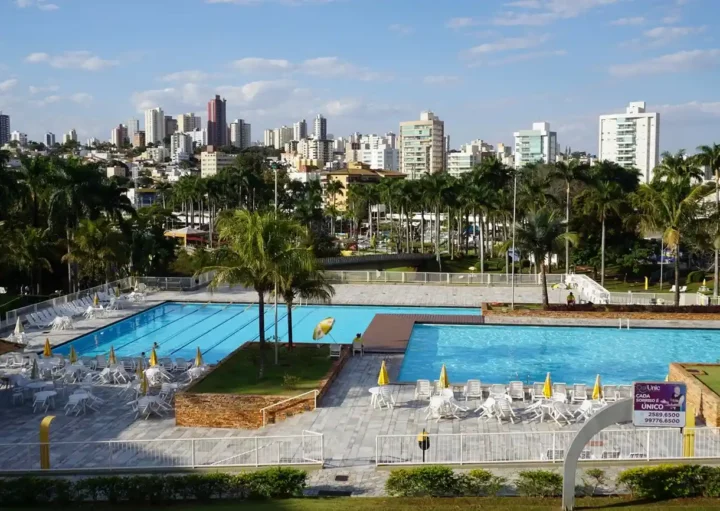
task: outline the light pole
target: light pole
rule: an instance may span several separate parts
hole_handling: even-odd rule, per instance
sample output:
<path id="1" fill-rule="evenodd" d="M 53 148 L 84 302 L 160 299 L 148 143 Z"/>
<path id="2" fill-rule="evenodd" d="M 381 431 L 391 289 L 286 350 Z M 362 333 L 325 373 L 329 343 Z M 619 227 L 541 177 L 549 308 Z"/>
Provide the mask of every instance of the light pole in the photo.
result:
<path id="1" fill-rule="evenodd" d="M 275 364 L 279 364 L 279 355 L 278 332 L 278 299 L 277 301 L 278 289 L 277 276 L 275 276 L 274 291 L 274 334 L 275 356 Z M 274 176 L 274 200 L 275 218 L 277 221 L 278 203 L 278 178 L 277 173 L 278 171 L 277 164 L 273 164 Z"/>
<path id="2" fill-rule="evenodd" d="M 516 219 L 516 207 L 517 185 L 517 169 L 514 174 L 513 195 L 513 214 L 512 237 L 512 283 L 511 285 L 512 293 L 511 310 L 514 310 L 515 298 L 515 281 L 514 277 L 515 273 L 515 268 L 514 264 L 515 260 L 515 241 Z"/>

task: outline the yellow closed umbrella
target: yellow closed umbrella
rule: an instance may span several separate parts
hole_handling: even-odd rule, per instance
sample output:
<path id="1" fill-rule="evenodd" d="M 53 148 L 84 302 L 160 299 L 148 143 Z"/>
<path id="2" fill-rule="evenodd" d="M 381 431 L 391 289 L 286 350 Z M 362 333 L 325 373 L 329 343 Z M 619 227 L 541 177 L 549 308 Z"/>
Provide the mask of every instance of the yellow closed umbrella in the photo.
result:
<path id="1" fill-rule="evenodd" d="M 108 358 L 108 364 L 111 365 L 116 365 L 117 361 L 113 346 L 111 346 Z"/>
<path id="2" fill-rule="evenodd" d="M 442 388 L 448 388 L 451 386 L 450 385 L 445 364 L 443 364 L 441 370 L 440 376 L 439 378 L 440 384 Z"/>
<path id="3" fill-rule="evenodd" d="M 383 386 L 389 384 L 389 377 L 385 361 L 383 359 L 378 377 L 378 385 Z"/>
<path id="4" fill-rule="evenodd" d="M 46 338 L 45 345 L 44 343 L 43 356 L 47 358 L 53 357 L 52 356 L 52 350 L 49 338 Z"/>
<path id="5" fill-rule="evenodd" d="M 194 364 L 196 368 L 197 367 L 204 365 L 204 361 L 203 360 L 201 351 L 199 347 L 197 347 L 197 350 Z"/>
<path id="6" fill-rule="evenodd" d="M 146 375 L 143 373 L 140 380 L 140 394 L 142 395 L 146 395 L 148 390 L 148 383 Z"/>
<path id="7" fill-rule="evenodd" d="M 599 400 L 602 398 L 601 381 L 601 379 L 599 373 L 596 377 L 596 380 L 593 388 L 592 397 L 593 400 Z"/>
<path id="8" fill-rule="evenodd" d="M 157 356 L 155 349 L 156 348 L 153 348 L 150 356 L 149 363 L 150 367 L 154 367 L 158 365 L 158 361 Z"/>
<path id="9" fill-rule="evenodd" d="M 71 364 L 75 364 L 77 362 L 78 358 L 77 353 L 73 345 L 71 347 L 69 355 L 69 360 Z"/>
<path id="10" fill-rule="evenodd" d="M 39 369 L 37 363 L 37 359 L 33 359 L 33 363 L 31 368 L 30 377 L 31 380 L 35 380 L 39 379 Z"/>
<path id="11" fill-rule="evenodd" d="M 543 396 L 549 400 L 552 396 L 552 384 L 550 372 L 548 372 L 544 383 L 543 390 Z"/>
<path id="12" fill-rule="evenodd" d="M 318 323 L 314 329 L 313 334 L 313 340 L 318 340 L 329 334 L 333 327 L 335 321 L 333 317 L 328 317 Z"/>
<path id="13" fill-rule="evenodd" d="M 97 294 L 97 292 L 94 296 L 93 301 L 94 306 L 97 307 L 98 307 L 99 303 L 99 298 Z"/>

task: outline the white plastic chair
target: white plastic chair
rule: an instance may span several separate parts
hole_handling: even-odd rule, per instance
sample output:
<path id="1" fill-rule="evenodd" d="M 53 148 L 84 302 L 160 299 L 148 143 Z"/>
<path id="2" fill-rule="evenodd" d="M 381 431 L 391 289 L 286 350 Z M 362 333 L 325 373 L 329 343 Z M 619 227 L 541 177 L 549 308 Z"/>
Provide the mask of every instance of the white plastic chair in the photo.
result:
<path id="1" fill-rule="evenodd" d="M 492 397 L 488 397 L 474 412 L 480 412 L 478 419 L 483 418 L 487 420 L 496 417 L 496 400 Z"/>
<path id="2" fill-rule="evenodd" d="M 510 420 L 513 425 L 516 416 L 511 406 L 511 402 L 507 399 L 497 399 L 496 404 L 498 422 L 502 422 L 502 419 L 506 418 Z"/>
<path id="3" fill-rule="evenodd" d="M 573 412 L 573 416 L 578 423 L 582 420 L 588 420 L 594 412 L 594 408 L 592 400 L 586 400 L 581 403 L 580 407 Z"/>
<path id="4" fill-rule="evenodd" d="M 69 396 L 68 401 L 64 407 L 65 411 L 65 415 L 69 415 L 70 413 L 74 413 L 76 417 L 81 413 L 85 413 L 85 399 L 82 397 L 74 394 Z"/>
<path id="5" fill-rule="evenodd" d="M 552 405 L 553 405 L 552 413 L 551 415 L 553 419 L 558 425 L 563 426 L 560 420 L 564 420 L 566 424 L 564 425 L 570 425 L 572 418 L 572 413 L 565 403 L 557 401 L 553 401 Z"/>
<path id="6" fill-rule="evenodd" d="M 41 409 L 45 412 L 47 412 L 49 408 L 49 398 L 47 394 L 42 393 L 38 393 L 34 396 L 33 405 L 33 413 L 34 413 Z"/>
<path id="7" fill-rule="evenodd" d="M 525 394 L 524 385 L 522 381 L 510 381 L 508 389 L 508 395 L 510 396 L 511 400 L 518 399 L 525 403 Z"/>
<path id="8" fill-rule="evenodd" d="M 606 402 L 613 402 L 617 401 L 617 385 L 603 385 L 603 397 Z"/>
<path id="9" fill-rule="evenodd" d="M 489 396 L 497 399 L 506 397 L 507 393 L 506 392 L 506 386 L 499 384 L 491 384 L 489 391 Z"/>
<path id="10" fill-rule="evenodd" d="M 573 384 L 572 393 L 572 398 L 571 402 L 573 403 L 586 401 L 588 399 L 587 392 L 587 388 L 585 384 Z"/>
<path id="11" fill-rule="evenodd" d="M 618 400 L 623 399 L 633 399 L 633 387 L 629 385 L 620 385 L 617 387 L 617 391 L 616 395 Z"/>
<path id="12" fill-rule="evenodd" d="M 417 380 L 416 385 L 414 396 L 415 399 L 430 399 L 433 394 L 431 386 L 429 380 Z"/>
<path id="13" fill-rule="evenodd" d="M 329 351 L 330 353 L 329 358 L 332 359 L 339 359 L 341 355 L 342 346 L 339 344 L 330 344 L 329 347 Z"/>
<path id="14" fill-rule="evenodd" d="M 395 405 L 395 400 L 392 393 L 392 388 L 386 385 L 380 387 L 380 391 L 378 397 L 378 404 L 381 409 L 384 404 L 388 409 L 392 409 Z"/>
<path id="15" fill-rule="evenodd" d="M 177 371 L 185 371 L 193 365 L 185 359 L 179 357 L 175 359 L 174 366 L 174 370 Z"/>
<path id="16" fill-rule="evenodd" d="M 539 401 L 545 399 L 543 392 L 544 386 L 544 382 L 534 382 L 531 389 L 531 397 L 533 401 Z"/>
<path id="17" fill-rule="evenodd" d="M 362 339 L 358 340 L 354 339 L 352 343 L 352 355 L 354 356 L 356 352 L 359 352 L 361 357 L 364 356 L 364 349 Z"/>
<path id="18" fill-rule="evenodd" d="M 463 389 L 463 394 L 466 402 L 470 398 L 481 399 L 483 398 L 483 394 L 481 381 L 476 379 L 471 379 L 473 380 L 468 380 L 466 384 Z"/>

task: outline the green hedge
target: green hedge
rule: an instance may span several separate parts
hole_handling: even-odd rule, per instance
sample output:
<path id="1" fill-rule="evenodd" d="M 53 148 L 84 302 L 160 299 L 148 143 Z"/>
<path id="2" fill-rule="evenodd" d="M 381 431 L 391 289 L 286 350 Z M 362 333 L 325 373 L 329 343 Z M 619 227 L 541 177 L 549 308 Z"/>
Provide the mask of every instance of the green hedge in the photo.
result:
<path id="1" fill-rule="evenodd" d="M 701 270 L 697 270 L 689 273 L 686 278 L 686 284 L 697 283 L 701 283 L 705 278 L 705 272 Z"/>
<path id="2" fill-rule="evenodd" d="M 4 506 L 33 506 L 50 503 L 64 504 L 87 501 L 106 501 L 112 503 L 162 503 L 179 499 L 203 501 L 226 498 L 241 499 L 267 499 L 297 497 L 302 495 L 307 475 L 304 471 L 285 468 L 272 468 L 264 470 L 234 474 L 216 473 L 206 474 L 129 476 L 107 476 L 91 477 L 72 481 L 67 479 L 47 477 L 24 477 L 0 479 L 0 508 Z"/>
<path id="3" fill-rule="evenodd" d="M 430 466 L 420 468 L 395 470 L 391 472 L 385 486 L 386 491 L 390 496 L 403 497 L 451 497 L 474 496 L 494 496 L 504 487 L 506 480 L 481 469 L 471 471 L 467 474 L 456 474 L 451 468 L 443 466 Z"/>
<path id="4" fill-rule="evenodd" d="M 618 476 L 617 483 L 627 488 L 633 495 L 638 497 L 658 500 L 663 499 L 701 497 L 720 497 L 720 467 L 714 467 L 695 465 L 659 465 L 652 467 L 642 467 L 625 470 Z"/>

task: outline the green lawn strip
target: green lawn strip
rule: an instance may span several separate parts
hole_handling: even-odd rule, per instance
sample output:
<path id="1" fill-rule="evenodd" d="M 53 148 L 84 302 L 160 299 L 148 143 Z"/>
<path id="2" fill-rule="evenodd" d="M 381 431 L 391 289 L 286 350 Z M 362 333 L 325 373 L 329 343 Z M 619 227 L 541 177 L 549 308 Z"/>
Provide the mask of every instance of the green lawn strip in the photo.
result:
<path id="1" fill-rule="evenodd" d="M 384 271 L 393 272 L 415 272 L 417 271 L 415 267 L 409 266 L 405 266 L 401 267 L 388 268 Z"/>
<path id="2" fill-rule="evenodd" d="M 706 375 L 700 374 L 694 374 L 694 376 L 717 394 L 720 395 L 720 367 L 700 366 L 685 366 L 685 369 L 695 369 L 695 370 L 708 373 Z"/>
<path id="3" fill-rule="evenodd" d="M 220 393 L 266 395 L 297 395 L 317 388 L 319 382 L 325 377 L 333 362 L 329 357 L 329 351 L 327 346 L 318 347 L 314 345 L 296 345 L 292 351 L 281 345 L 279 352 L 279 365 L 274 365 L 274 346 L 268 342 L 264 353 L 265 367 L 262 379 L 258 378 L 259 370 L 260 352 L 258 343 L 253 343 L 249 348 L 239 351 L 202 381 L 192 388 L 190 392 L 205 393 Z M 293 388 L 287 388 L 284 384 L 285 375 L 295 376 L 299 379 Z"/>
<path id="4" fill-rule="evenodd" d="M 649 286 L 647 291 L 645 289 L 644 281 L 625 282 L 618 280 L 609 280 L 606 278 L 605 283 L 605 287 L 608 291 L 617 292 L 625 292 L 629 291 L 641 293 L 670 293 L 670 290 L 674 282 L 665 281 L 663 285 L 661 290 L 658 282 Z M 681 286 L 687 285 L 687 289 L 686 293 L 696 293 L 702 285 L 702 283 L 695 283 L 685 284 L 684 279 L 681 279 Z M 708 283 L 707 285 L 710 289 L 713 283 Z"/>
<path id="5" fill-rule="evenodd" d="M 149 511 L 161 509 L 184 511 L 229 511 L 239 509 L 246 511 L 335 511 L 339 509 L 346 511 L 375 511 L 379 509 L 397 511 L 457 511 L 472 510 L 495 511 L 517 510 L 532 511 L 555 511 L 560 509 L 560 499 L 546 499 L 511 497 L 501 498 L 457 498 L 453 499 L 413 498 L 311 498 L 263 501 L 221 502 L 206 504 L 184 503 L 173 504 L 168 506 L 132 505 L 133 511 Z M 695 511 L 716 510 L 720 507 L 720 503 L 715 499 L 686 499 L 648 503 L 624 498 L 596 498 L 576 499 L 576 509 L 609 509 L 621 511 L 656 511 L 686 509 Z M 96 503 L 85 505 L 73 505 L 77 509 L 90 509 L 100 511 L 110 511 L 128 509 L 128 505 L 109 505 Z M 47 509 L 46 508 L 16 508 L 26 510 L 32 509 Z M 8 511 L 17 511 L 13 508 L 4 508 Z"/>

